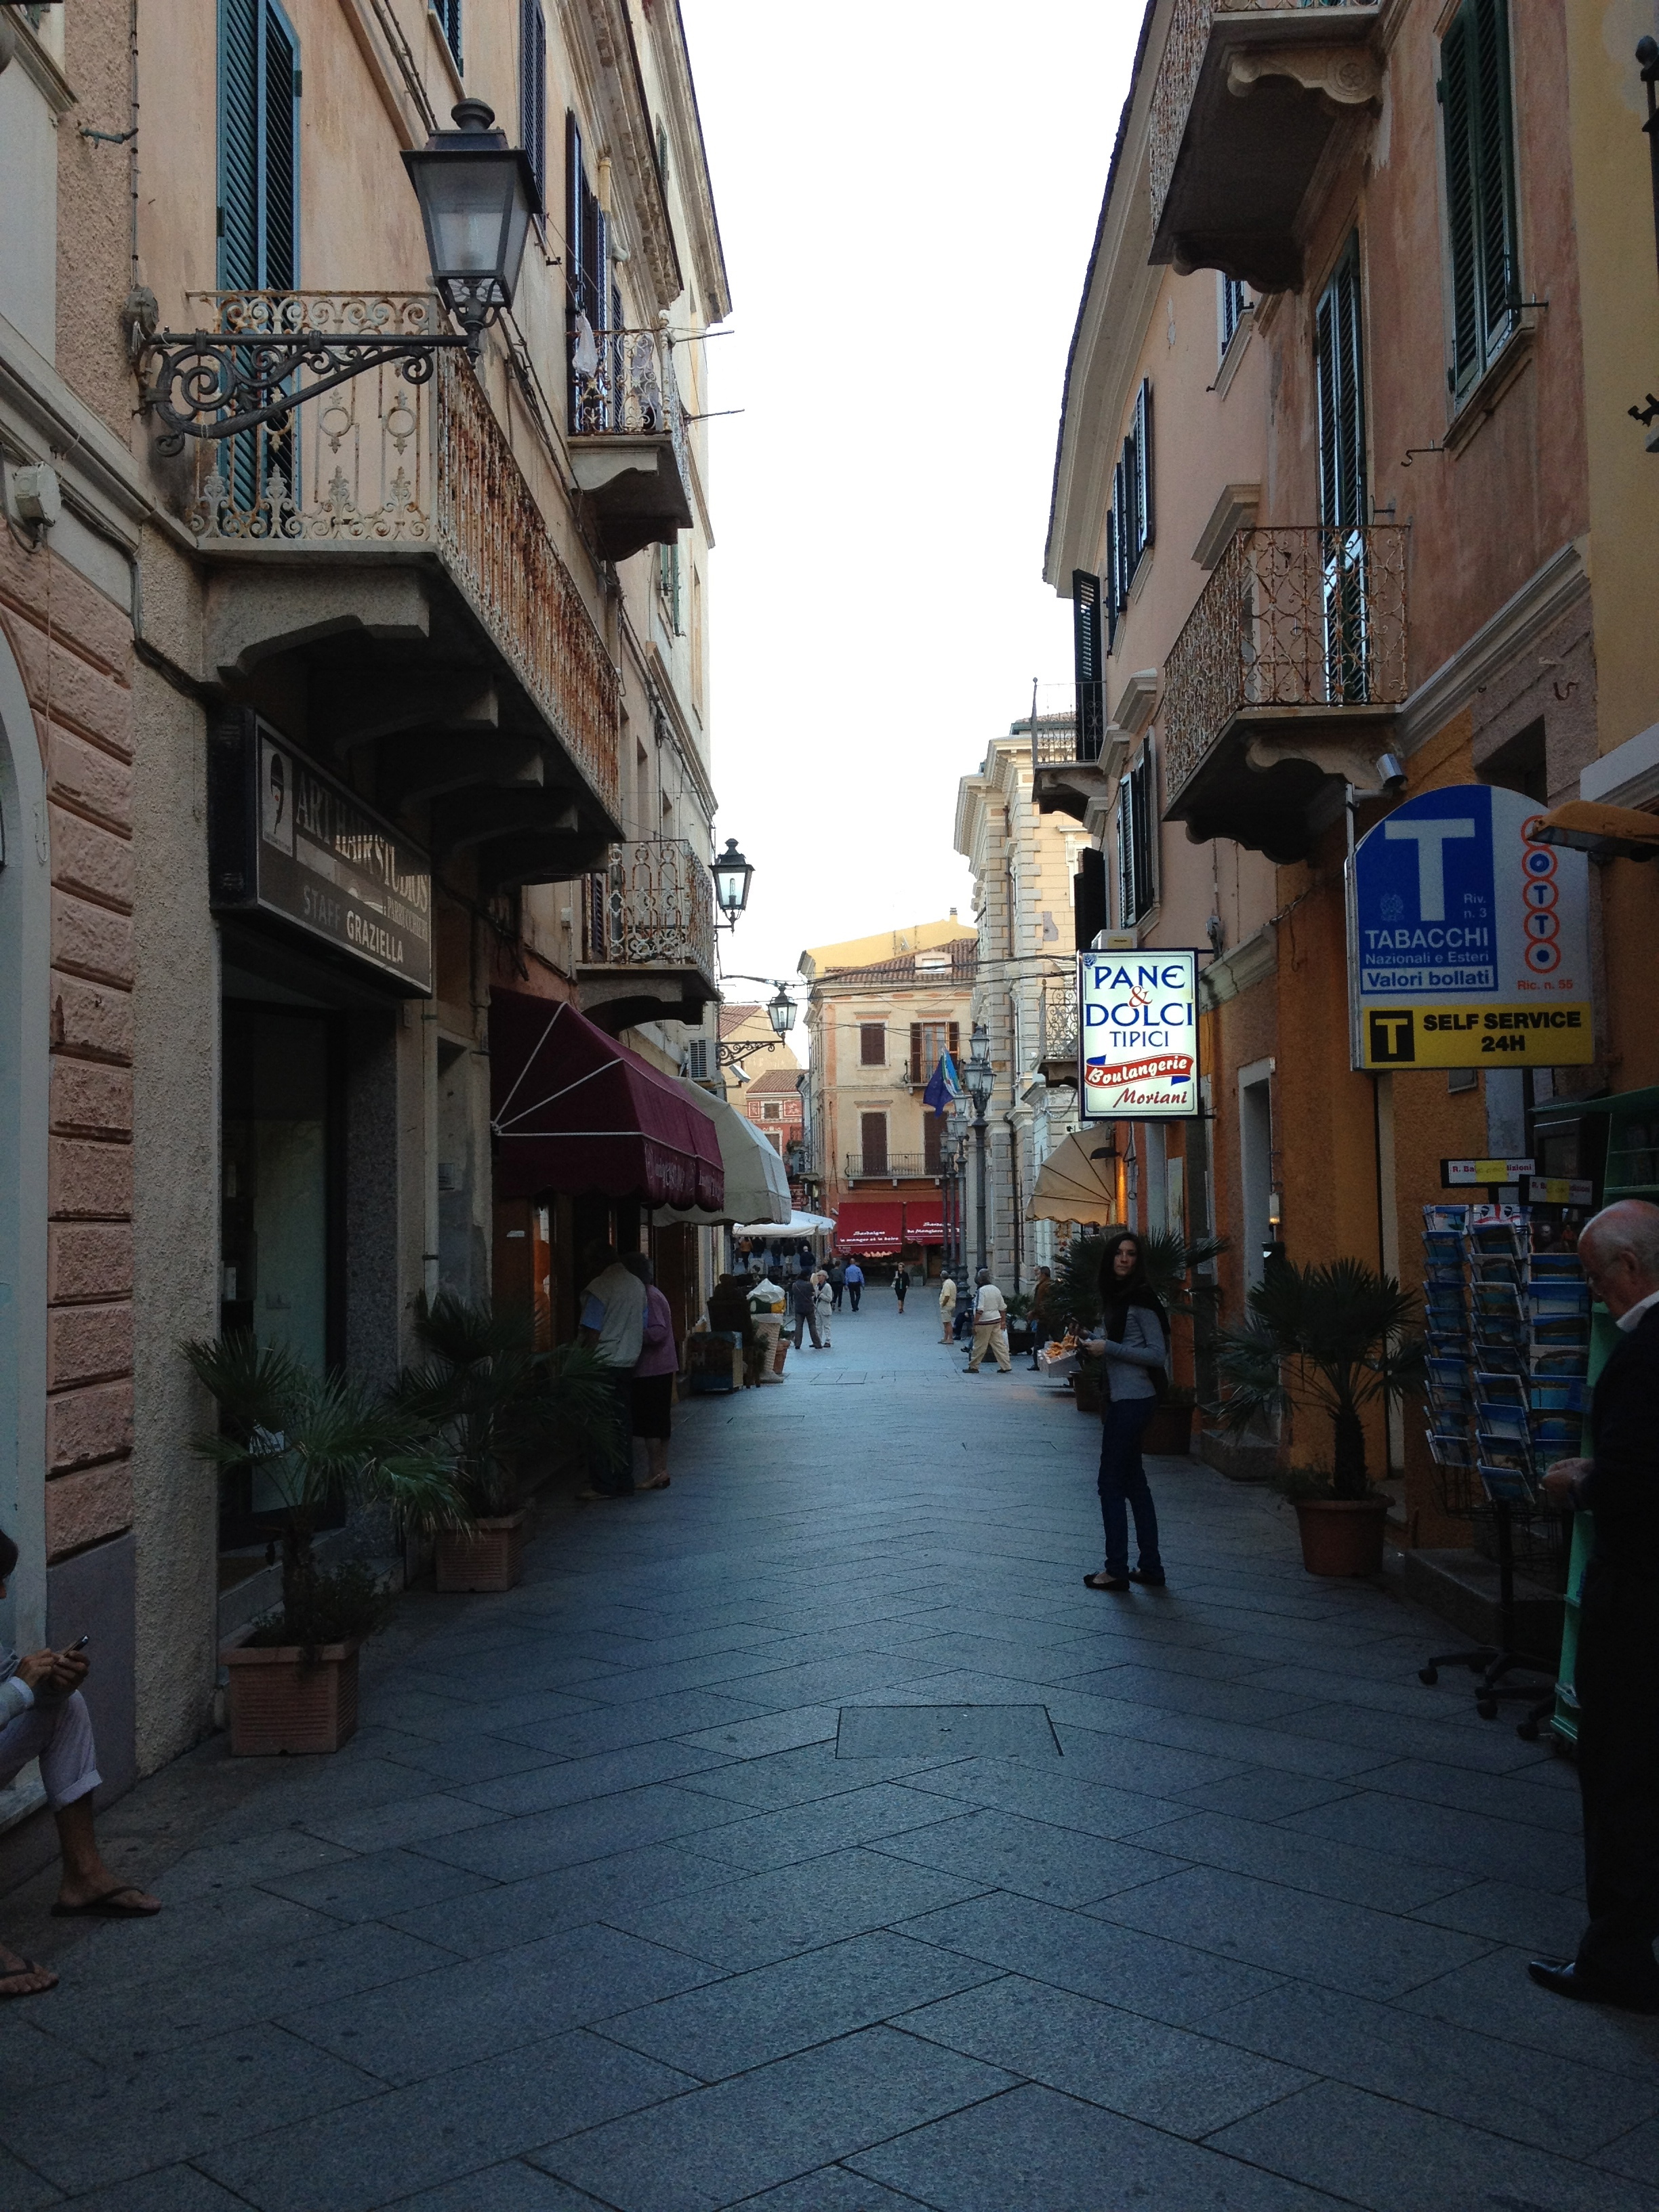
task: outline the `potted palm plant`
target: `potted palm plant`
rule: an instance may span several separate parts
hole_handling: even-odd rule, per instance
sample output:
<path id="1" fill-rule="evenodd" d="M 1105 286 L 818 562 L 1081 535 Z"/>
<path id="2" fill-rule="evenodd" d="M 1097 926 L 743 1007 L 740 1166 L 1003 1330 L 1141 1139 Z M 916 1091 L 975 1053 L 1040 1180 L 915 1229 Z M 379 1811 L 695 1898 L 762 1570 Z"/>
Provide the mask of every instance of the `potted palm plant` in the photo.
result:
<path id="1" fill-rule="evenodd" d="M 196 1450 L 228 1470 L 247 1470 L 281 1545 L 283 1604 L 239 1646 L 221 1650 L 228 1674 L 231 1748 L 234 1755 L 320 1753 L 337 1749 L 356 1729 L 358 1649 L 384 1617 L 386 1595 L 361 1564 L 325 1571 L 315 1556 L 318 1529 L 344 1506 L 378 1504 L 402 1526 L 427 1532 L 459 1517 L 463 1509 L 448 1456 L 412 1415 L 350 1374 L 320 1375 L 282 1346 L 259 1346 L 249 1334 L 186 1344 L 189 1364 L 220 1408 L 220 1428 L 193 1439 Z"/>
<path id="2" fill-rule="evenodd" d="M 1194 1271 L 1223 1255 L 1230 1248 L 1226 1237 L 1206 1237 L 1190 1239 L 1176 1231 L 1152 1231 L 1139 1237 L 1142 1260 L 1149 1280 L 1168 1314 L 1193 1321 L 1196 1330 L 1205 1317 L 1192 1285 Z M 1189 1455 L 1196 1402 L 1195 1394 L 1185 1386 L 1171 1384 L 1150 1418 L 1143 1438 L 1143 1449 L 1156 1454 Z"/>
<path id="3" fill-rule="evenodd" d="M 1300 1408 L 1326 1414 L 1332 1423 L 1333 1452 L 1330 1468 L 1296 1471 L 1280 1479 L 1280 1486 L 1295 1503 L 1306 1571 L 1322 1576 L 1364 1576 L 1380 1572 L 1388 1499 L 1372 1486 L 1367 1469 L 1364 1411 L 1370 1404 L 1394 1402 L 1421 1385 L 1425 1347 L 1410 1331 L 1416 1312 L 1415 1296 L 1357 1260 L 1346 1259 L 1306 1269 L 1276 1259 L 1250 1294 L 1249 1322 L 1218 1336 L 1216 1365 L 1225 1394 L 1209 1415 L 1224 1431 L 1237 1434 Z"/>
<path id="4" fill-rule="evenodd" d="M 440 1591 L 501 1592 L 514 1587 L 520 1577 L 526 1522 L 526 1460 L 538 1449 L 568 1443 L 614 1462 L 629 1444 L 619 1430 L 604 1365 L 589 1348 L 569 1344 L 546 1354 L 533 1351 L 528 1322 L 445 1292 L 417 1308 L 414 1331 L 426 1358 L 401 1375 L 394 1396 L 397 1405 L 417 1425 L 432 1431 L 447 1447 L 466 1518 L 439 1526 L 435 1533 L 436 1581 Z"/>

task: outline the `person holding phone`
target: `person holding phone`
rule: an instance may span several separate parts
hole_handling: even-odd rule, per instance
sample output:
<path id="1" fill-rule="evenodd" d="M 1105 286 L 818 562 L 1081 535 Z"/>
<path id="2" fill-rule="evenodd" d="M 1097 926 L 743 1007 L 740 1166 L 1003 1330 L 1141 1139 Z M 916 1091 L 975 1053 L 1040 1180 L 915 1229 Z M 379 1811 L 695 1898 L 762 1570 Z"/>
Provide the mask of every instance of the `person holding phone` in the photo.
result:
<path id="1" fill-rule="evenodd" d="M 128 1919 L 149 1917 L 161 1911 L 160 1900 L 118 1878 L 100 1857 L 93 1828 L 92 1795 L 99 1784 L 91 1717 L 80 1688 L 90 1668 L 85 1651 L 90 1639 L 84 1635 L 64 1651 L 45 1649 L 23 1656 L 0 1650 L 0 1789 L 8 1786 L 30 1759 L 36 1759 L 58 1830 L 62 1869 L 53 1917 Z M 43 1994 L 55 1986 L 58 1976 L 0 1945 L 0 2000 Z M 0 1529 L 0 1598 L 20 1557 L 15 1541 Z"/>

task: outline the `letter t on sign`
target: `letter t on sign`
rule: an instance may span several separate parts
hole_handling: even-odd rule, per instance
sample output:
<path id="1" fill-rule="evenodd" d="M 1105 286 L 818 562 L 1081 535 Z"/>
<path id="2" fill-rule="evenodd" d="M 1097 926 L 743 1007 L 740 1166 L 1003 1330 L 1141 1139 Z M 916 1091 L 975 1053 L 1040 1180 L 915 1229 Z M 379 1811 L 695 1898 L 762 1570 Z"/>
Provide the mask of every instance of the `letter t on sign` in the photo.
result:
<path id="1" fill-rule="evenodd" d="M 1405 820 L 1389 819 L 1383 825 L 1386 841 L 1411 841 L 1418 845 L 1419 918 L 1424 922 L 1445 920 L 1443 846 L 1445 841 L 1474 838 L 1477 828 L 1473 819 L 1419 818 Z"/>

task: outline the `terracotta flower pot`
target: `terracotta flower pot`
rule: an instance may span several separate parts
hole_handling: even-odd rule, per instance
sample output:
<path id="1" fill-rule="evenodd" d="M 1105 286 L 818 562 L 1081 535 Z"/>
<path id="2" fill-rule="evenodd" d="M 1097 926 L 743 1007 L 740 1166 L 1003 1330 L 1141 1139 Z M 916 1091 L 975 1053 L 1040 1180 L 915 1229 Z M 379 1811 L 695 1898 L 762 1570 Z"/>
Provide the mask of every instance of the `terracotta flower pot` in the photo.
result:
<path id="1" fill-rule="evenodd" d="M 225 1648 L 218 1655 L 228 1671 L 228 1716 L 231 1753 L 236 1756 L 307 1755 L 334 1752 L 356 1733 L 358 1722 L 358 1656 L 362 1638 L 319 1646 L 309 1660 L 303 1646 Z"/>
<path id="2" fill-rule="evenodd" d="M 1073 1378 L 1074 1401 L 1079 1412 L 1099 1416 L 1102 1407 L 1100 1376 L 1097 1369 L 1080 1369 Z"/>
<path id="3" fill-rule="evenodd" d="M 1389 1505 L 1385 1498 L 1362 1500 L 1305 1499 L 1296 1502 L 1305 1571 L 1318 1576 L 1351 1577 L 1374 1576 L 1382 1571 L 1385 1522 Z"/>
<path id="4" fill-rule="evenodd" d="M 436 1589 L 441 1592 L 503 1592 L 514 1587 L 521 1577 L 526 1511 L 522 1510 L 510 1516 L 481 1518 L 467 1528 L 441 1530 L 435 1539 Z"/>
<path id="5" fill-rule="evenodd" d="M 1158 1406 L 1149 1419 L 1142 1440 L 1143 1452 L 1165 1455 L 1190 1455 L 1191 1434 L 1195 1407 L 1186 1404 L 1166 1404 Z"/>

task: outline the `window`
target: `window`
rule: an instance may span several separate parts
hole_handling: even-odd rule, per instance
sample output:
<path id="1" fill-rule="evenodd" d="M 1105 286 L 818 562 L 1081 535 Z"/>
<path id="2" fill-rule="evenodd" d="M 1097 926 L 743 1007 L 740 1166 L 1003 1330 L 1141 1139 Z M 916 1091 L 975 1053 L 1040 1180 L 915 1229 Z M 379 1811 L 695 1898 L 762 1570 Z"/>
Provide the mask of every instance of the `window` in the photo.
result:
<path id="1" fill-rule="evenodd" d="M 1079 853 L 1079 868 L 1073 878 L 1075 950 L 1080 952 L 1092 948 L 1096 936 L 1108 929 L 1108 897 L 1104 854 L 1096 848 L 1088 848 Z"/>
<path id="2" fill-rule="evenodd" d="M 1109 515 L 1106 588 L 1109 623 L 1108 651 L 1114 649 L 1117 621 L 1124 611 L 1142 557 L 1155 542 L 1152 449 L 1153 422 L 1152 393 L 1150 380 L 1144 380 L 1136 398 L 1131 428 L 1115 471 L 1113 500 Z"/>
<path id="3" fill-rule="evenodd" d="M 1245 313 L 1251 304 L 1248 287 L 1243 281 L 1221 275 L 1218 279 L 1218 358 L 1224 360 Z"/>
<path id="4" fill-rule="evenodd" d="M 860 1024 L 860 1063 L 866 1066 L 884 1066 L 886 1063 L 886 1030 L 884 1023 L 864 1023 Z"/>
<path id="5" fill-rule="evenodd" d="M 910 1077 L 913 1083 L 927 1083 L 948 1052 L 954 1059 L 958 1046 L 958 1024 L 952 1022 L 917 1022 L 910 1024 Z"/>
<path id="6" fill-rule="evenodd" d="M 927 1175 L 936 1176 L 941 1173 L 941 1147 L 947 1118 L 942 1114 L 929 1112 L 924 1115 L 923 1132 L 924 1137 L 923 1170 Z"/>
<path id="7" fill-rule="evenodd" d="M 696 1038 L 688 1043 L 687 1074 L 693 1080 L 706 1080 L 710 1073 L 708 1041 Z"/>
<path id="8" fill-rule="evenodd" d="M 1076 758 L 1079 761 L 1097 760 L 1103 745 L 1105 719 L 1100 611 L 1101 580 L 1085 572 L 1074 570 L 1071 581 L 1073 609 Z"/>
<path id="9" fill-rule="evenodd" d="M 1327 696 L 1332 704 L 1363 704 L 1368 696 L 1367 602 L 1365 569 L 1370 550 L 1363 526 L 1367 520 L 1368 488 L 1360 265 L 1357 235 L 1351 238 L 1316 308 L 1316 362 L 1320 431 L 1321 520 L 1327 527 L 1322 545 Z"/>
<path id="10" fill-rule="evenodd" d="M 1119 927 L 1126 930 L 1134 927 L 1156 902 L 1157 826 L 1158 823 L 1156 768 L 1150 734 L 1134 766 L 1120 785 L 1116 821 L 1119 884 Z"/>
<path id="11" fill-rule="evenodd" d="M 547 185 L 546 100 L 546 32 L 540 0 L 520 0 L 520 140 L 534 173 L 538 193 L 545 206 Z"/>
<path id="12" fill-rule="evenodd" d="M 1442 41 L 1439 87 L 1444 132 L 1453 355 L 1447 378 L 1454 398 L 1462 398 L 1501 349 L 1514 329 L 1520 303 L 1507 0 L 1464 0 Z"/>
<path id="13" fill-rule="evenodd" d="M 763 1103 L 763 1118 L 769 1121 L 779 1121 L 781 1117 L 781 1108 L 780 1103 L 774 1101 L 767 1101 Z"/>
<path id="14" fill-rule="evenodd" d="M 580 130 L 573 113 L 567 112 L 565 272 L 573 341 L 571 362 L 571 422 L 573 430 L 586 434 L 603 432 L 608 426 L 603 394 L 607 380 L 597 377 L 600 360 L 592 337 L 606 327 L 609 297 L 609 256 L 606 220 L 587 181 Z M 578 321 L 586 321 L 588 335 L 584 338 Z"/>
<path id="15" fill-rule="evenodd" d="M 432 12 L 436 17 L 458 70 L 462 66 L 461 16 L 462 0 L 430 0 Z"/>
<path id="16" fill-rule="evenodd" d="M 860 1114 L 861 1169 L 865 1175 L 883 1175 L 888 1173 L 887 1121 L 884 1114 L 878 1112 L 867 1112 Z"/>
<path id="17" fill-rule="evenodd" d="M 658 584 L 659 591 L 674 635 L 683 635 L 680 555 L 677 540 L 658 547 Z"/>
<path id="18" fill-rule="evenodd" d="M 704 703 L 704 661 L 702 615 L 702 584 L 700 573 L 694 564 L 691 571 L 690 611 L 691 692 L 693 707 L 700 715 Z"/>
<path id="19" fill-rule="evenodd" d="M 218 280 L 222 290 L 293 290 L 298 284 L 301 70 L 298 40 L 276 0 L 222 0 L 220 12 Z M 227 471 L 234 504 L 246 509 L 256 506 L 267 475 L 280 466 L 293 488 L 293 436 L 286 424 L 280 431 L 267 426 L 228 441 Z"/>

